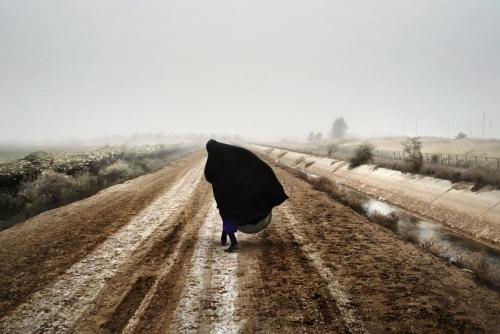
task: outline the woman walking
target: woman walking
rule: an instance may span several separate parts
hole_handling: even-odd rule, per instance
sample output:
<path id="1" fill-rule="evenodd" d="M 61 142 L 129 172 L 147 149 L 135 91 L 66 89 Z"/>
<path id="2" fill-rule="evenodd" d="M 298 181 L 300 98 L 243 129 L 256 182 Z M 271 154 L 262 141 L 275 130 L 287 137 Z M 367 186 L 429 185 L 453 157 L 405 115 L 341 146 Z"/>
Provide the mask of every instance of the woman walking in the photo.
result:
<path id="1" fill-rule="evenodd" d="M 208 156 L 205 168 L 205 179 L 212 184 L 214 196 L 223 222 L 223 229 L 221 237 L 221 244 L 226 245 L 228 235 L 231 242 L 230 246 L 226 251 L 230 252 L 237 249 L 237 240 L 235 234 L 240 226 L 242 231 L 249 230 L 259 230 L 269 223 L 273 207 L 279 205 L 288 198 L 273 171 L 267 164 L 251 152 L 241 147 L 220 143 L 214 140 L 209 140 L 206 145 Z"/>

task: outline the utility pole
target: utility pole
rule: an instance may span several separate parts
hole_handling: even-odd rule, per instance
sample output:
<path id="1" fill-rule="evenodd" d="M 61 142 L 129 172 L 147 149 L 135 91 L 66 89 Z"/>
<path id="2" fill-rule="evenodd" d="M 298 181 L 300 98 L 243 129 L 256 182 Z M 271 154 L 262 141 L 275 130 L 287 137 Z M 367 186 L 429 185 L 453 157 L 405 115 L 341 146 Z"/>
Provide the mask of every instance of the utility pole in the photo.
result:
<path id="1" fill-rule="evenodd" d="M 489 138 L 492 139 L 492 116 L 490 115 L 489 130 Z"/>
<path id="2" fill-rule="evenodd" d="M 485 137 L 485 112 L 483 112 L 483 131 L 482 138 L 484 141 Z"/>

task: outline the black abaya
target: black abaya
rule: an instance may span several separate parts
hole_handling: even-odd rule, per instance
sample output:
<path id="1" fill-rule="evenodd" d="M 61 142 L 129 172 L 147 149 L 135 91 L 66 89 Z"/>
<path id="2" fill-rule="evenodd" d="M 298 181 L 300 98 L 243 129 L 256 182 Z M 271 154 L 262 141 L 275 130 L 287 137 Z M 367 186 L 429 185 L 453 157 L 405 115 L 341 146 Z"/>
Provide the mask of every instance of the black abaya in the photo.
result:
<path id="1" fill-rule="evenodd" d="M 205 168 L 205 176 L 208 182 L 212 183 L 214 196 L 220 213 L 223 220 L 233 220 L 237 225 L 255 224 L 268 215 L 274 206 L 281 204 L 288 198 L 273 171 L 267 164 L 251 152 L 241 147 L 220 143 L 211 139 L 207 144 L 208 157 Z"/>

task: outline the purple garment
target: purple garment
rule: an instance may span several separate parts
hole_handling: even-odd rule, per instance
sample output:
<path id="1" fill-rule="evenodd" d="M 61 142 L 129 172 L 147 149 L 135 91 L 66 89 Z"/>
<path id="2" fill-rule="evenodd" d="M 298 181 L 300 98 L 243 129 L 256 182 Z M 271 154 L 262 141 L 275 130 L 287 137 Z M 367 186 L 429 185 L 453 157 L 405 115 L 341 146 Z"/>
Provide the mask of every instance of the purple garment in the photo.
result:
<path id="1" fill-rule="evenodd" d="M 237 232 L 237 227 L 234 221 L 232 220 L 230 220 L 226 219 L 228 220 L 223 220 L 223 231 L 226 233 L 233 233 Z"/>

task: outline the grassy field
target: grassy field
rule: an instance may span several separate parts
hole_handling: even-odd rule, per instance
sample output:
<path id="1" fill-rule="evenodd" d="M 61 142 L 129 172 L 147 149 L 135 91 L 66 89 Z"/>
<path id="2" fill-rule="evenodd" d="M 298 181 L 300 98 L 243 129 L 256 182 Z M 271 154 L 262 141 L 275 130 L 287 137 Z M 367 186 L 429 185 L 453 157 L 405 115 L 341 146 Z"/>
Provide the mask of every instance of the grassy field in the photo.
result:
<path id="1" fill-rule="evenodd" d="M 57 154 L 80 153 L 90 152 L 94 151 L 98 149 L 97 147 L 85 147 L 63 146 L 56 146 L 34 145 L 14 145 L 0 144 L 0 163 L 2 163 L 13 160 L 21 158 L 31 153 L 41 151 L 49 153 Z"/>
<path id="2" fill-rule="evenodd" d="M 446 154 L 473 155 L 493 157 L 500 157 L 500 140 L 494 139 L 487 140 L 473 139 L 451 139 L 435 137 L 421 137 L 422 147 L 422 152 L 427 153 L 436 154 L 441 153 Z M 401 143 L 407 138 L 403 137 L 390 137 L 388 138 L 349 139 L 333 142 L 342 148 L 347 148 L 352 149 L 361 143 L 366 141 L 374 145 L 377 149 L 388 150 L 401 150 Z"/>

